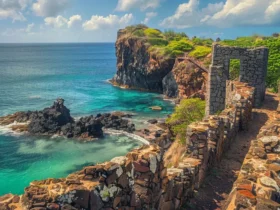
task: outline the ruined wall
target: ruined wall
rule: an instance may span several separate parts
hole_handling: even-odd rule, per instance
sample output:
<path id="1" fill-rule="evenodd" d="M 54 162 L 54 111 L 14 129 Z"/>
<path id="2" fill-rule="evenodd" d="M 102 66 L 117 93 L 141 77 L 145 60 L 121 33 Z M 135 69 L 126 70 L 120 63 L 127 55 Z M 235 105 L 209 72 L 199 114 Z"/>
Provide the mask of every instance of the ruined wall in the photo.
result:
<path id="1" fill-rule="evenodd" d="M 280 167 L 279 163 L 280 159 L 280 102 L 275 116 L 275 120 L 269 124 L 262 128 L 256 140 L 251 142 L 251 145 L 248 153 L 245 158 L 239 175 L 237 181 L 236 181 L 228 199 L 224 209 L 232 210 L 239 209 L 274 210 L 280 209 L 280 179 L 279 177 Z"/>
<path id="2" fill-rule="evenodd" d="M 244 48 L 232 47 L 221 46 L 214 43 L 212 53 L 213 51 L 212 63 L 210 67 L 209 73 L 208 86 L 208 95 L 206 113 L 208 115 L 212 115 L 226 108 L 226 81 L 229 80 L 229 71 L 230 59 L 240 59 L 240 74 L 239 81 L 241 82 L 248 83 L 248 85 L 256 88 L 254 98 L 254 106 L 260 106 L 265 96 L 265 82 L 267 70 L 268 56 L 269 50 L 263 47 L 259 48 L 251 49 Z"/>
<path id="3" fill-rule="evenodd" d="M 160 148 L 154 144 L 150 146 L 144 146 L 129 153 L 124 157 L 116 158 L 108 162 L 94 166 L 89 166 L 78 172 L 70 175 L 66 178 L 60 179 L 51 179 L 32 182 L 30 186 L 25 189 L 25 193 L 21 197 L 9 194 L 0 198 L 0 209 L 8 209 L 57 210 L 61 209 L 65 210 L 86 209 L 94 210 L 125 209 L 132 210 L 137 209 L 141 210 L 146 209 L 164 209 L 166 210 L 177 209 L 182 205 L 183 201 L 192 195 L 194 183 L 198 173 L 198 164 L 197 160 L 187 159 L 182 160 L 178 168 L 167 169 L 162 162 L 163 154 Z"/>
<path id="4" fill-rule="evenodd" d="M 201 161 L 199 172 L 198 187 L 206 175 L 208 170 L 214 163 L 218 163 L 225 151 L 227 151 L 239 130 L 245 130 L 248 128 L 248 124 L 251 119 L 251 114 L 252 110 L 254 93 L 255 89 L 249 86 L 245 83 L 235 82 L 231 81 L 228 85 L 233 86 L 232 90 L 227 95 L 232 99 L 232 103 L 228 104 L 227 108 L 218 115 L 210 116 L 201 122 L 191 124 L 188 128 L 187 133 L 187 138 L 186 142 L 187 148 L 187 156 Z"/>

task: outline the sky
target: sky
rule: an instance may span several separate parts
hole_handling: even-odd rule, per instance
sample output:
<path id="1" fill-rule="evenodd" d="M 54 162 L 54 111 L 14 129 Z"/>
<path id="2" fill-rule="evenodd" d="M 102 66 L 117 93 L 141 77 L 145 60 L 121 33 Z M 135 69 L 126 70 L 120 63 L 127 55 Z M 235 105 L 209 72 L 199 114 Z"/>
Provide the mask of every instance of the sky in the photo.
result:
<path id="1" fill-rule="evenodd" d="M 189 37 L 193 37 L 231 39 L 241 36 L 254 35 L 252 34 L 270 35 L 275 32 L 280 32 L 280 0 L 0 0 L 0 43 L 16 43 L 79 42 L 115 42 L 118 29 L 131 25 L 142 23 L 148 26 L 162 30 L 162 31 L 171 29 L 180 32 L 185 32 Z"/>

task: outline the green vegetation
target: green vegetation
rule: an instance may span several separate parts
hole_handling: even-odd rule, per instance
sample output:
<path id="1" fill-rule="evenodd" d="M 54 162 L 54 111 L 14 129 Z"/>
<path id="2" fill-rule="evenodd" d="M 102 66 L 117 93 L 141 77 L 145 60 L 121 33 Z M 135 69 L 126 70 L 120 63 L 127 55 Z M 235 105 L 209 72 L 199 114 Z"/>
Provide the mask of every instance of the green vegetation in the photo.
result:
<path id="1" fill-rule="evenodd" d="M 255 35 L 256 36 L 246 37 L 242 37 L 238 38 L 235 40 L 225 40 L 221 42 L 221 44 L 230 46 L 249 47 L 259 47 L 264 46 L 269 48 L 269 55 L 268 68 L 267 81 L 267 86 L 276 92 L 277 90 L 277 83 L 280 79 L 280 38 L 274 34 L 274 36 L 268 37 L 263 37 Z"/>
<path id="2" fill-rule="evenodd" d="M 202 60 L 205 66 L 209 66 L 210 62 L 209 59 L 205 59 L 211 52 L 211 47 L 213 43 L 213 39 L 204 39 L 196 37 L 191 39 L 184 33 L 178 33 L 171 30 L 163 32 L 157 29 L 149 28 L 142 24 L 138 24 L 140 25 L 130 26 L 125 29 L 129 36 L 134 36 L 143 39 L 147 40 L 147 44 L 149 44 L 149 50 L 152 54 L 168 58 L 175 58 L 176 56 L 180 56 L 185 53 L 189 53 L 189 56 Z M 254 35 L 249 37 L 240 37 L 234 40 L 224 40 L 219 42 L 219 44 L 223 45 L 243 47 L 257 47 L 264 46 L 268 47 L 270 51 L 269 57 L 268 68 L 267 81 L 267 86 L 273 90 L 277 92 L 277 85 L 280 80 L 280 38 L 279 33 L 275 33 L 269 37 L 263 37 L 258 35 Z M 238 61 L 232 61 L 230 67 L 230 77 L 235 80 L 239 75 L 240 62 L 239 64 Z"/>
<path id="3" fill-rule="evenodd" d="M 211 46 L 213 41 L 210 39 L 204 39 L 194 38 L 193 40 L 189 39 L 187 35 L 183 32 L 179 33 L 169 30 L 162 32 L 158 29 L 150 28 L 142 24 L 138 24 L 140 25 L 130 26 L 125 29 L 128 35 L 146 39 L 149 44 L 149 51 L 154 54 L 170 58 L 174 58 L 177 56 L 183 55 L 187 52 L 191 52 L 193 49 L 197 49 L 194 55 L 198 58 L 202 58 L 208 55 L 211 51 L 211 49 L 206 47 Z M 200 53 L 198 51 L 200 49 L 204 51 Z M 200 44 L 201 48 L 198 48 Z M 205 45 L 205 48 L 202 47 Z"/>
<path id="4" fill-rule="evenodd" d="M 189 55 L 198 59 L 201 58 L 205 57 L 209 54 L 211 53 L 212 49 L 212 48 L 205 46 L 197 46 L 193 51 L 189 53 Z"/>
<path id="5" fill-rule="evenodd" d="M 175 109 L 175 112 L 168 118 L 166 122 L 175 136 L 179 138 L 180 142 L 184 144 L 185 143 L 187 126 L 193 122 L 199 121 L 203 119 L 205 112 L 205 108 L 206 104 L 205 101 L 204 101 L 200 99 L 197 98 L 193 99 L 183 99 L 180 103 Z"/>
<path id="6" fill-rule="evenodd" d="M 231 59 L 230 62 L 230 71 L 229 69 L 230 75 L 230 80 L 237 80 L 239 78 L 240 72 L 240 60 L 238 59 Z"/>
<path id="7" fill-rule="evenodd" d="M 203 39 L 195 37 L 192 39 L 192 41 L 195 45 L 206 46 L 211 47 L 213 43 L 213 40 L 211 39 Z"/>
<path id="8" fill-rule="evenodd" d="M 180 33 L 175 32 L 171 30 L 166 30 L 168 31 L 163 32 L 164 38 L 165 36 L 167 40 L 170 41 L 176 40 L 177 41 L 181 40 L 183 38 L 188 38 L 188 37 L 184 32 Z"/>
<path id="9" fill-rule="evenodd" d="M 190 41 L 185 38 L 182 39 L 178 41 L 174 40 L 169 42 L 169 44 L 165 47 L 165 51 L 168 55 L 175 56 L 182 55 L 185 53 L 183 52 L 188 52 L 192 50 L 193 48 L 193 46 Z"/>
<path id="10" fill-rule="evenodd" d="M 148 37 L 153 38 L 163 38 L 163 35 L 161 31 L 156 29 L 150 28 L 148 28 L 144 30 L 144 34 Z"/>

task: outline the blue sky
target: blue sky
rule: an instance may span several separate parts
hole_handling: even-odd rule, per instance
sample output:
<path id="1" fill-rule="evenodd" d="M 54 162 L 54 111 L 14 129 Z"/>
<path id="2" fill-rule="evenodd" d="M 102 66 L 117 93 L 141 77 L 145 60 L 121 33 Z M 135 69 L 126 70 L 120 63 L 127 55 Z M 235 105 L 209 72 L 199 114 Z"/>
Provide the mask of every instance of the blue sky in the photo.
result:
<path id="1" fill-rule="evenodd" d="M 186 32 L 190 37 L 194 36 L 215 38 L 219 37 L 224 39 L 255 34 L 270 35 L 275 32 L 280 32 L 280 0 L 0 0 L 0 42 L 114 42 L 116 38 L 117 30 L 128 25 L 143 23 L 149 26 L 163 30 L 171 29 Z"/>

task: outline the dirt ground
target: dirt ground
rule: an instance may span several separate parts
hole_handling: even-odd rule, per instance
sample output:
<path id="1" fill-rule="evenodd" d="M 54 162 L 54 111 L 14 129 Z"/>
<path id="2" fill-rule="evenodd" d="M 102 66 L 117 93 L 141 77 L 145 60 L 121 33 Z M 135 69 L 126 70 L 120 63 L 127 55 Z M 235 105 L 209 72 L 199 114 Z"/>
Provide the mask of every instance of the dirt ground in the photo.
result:
<path id="1" fill-rule="evenodd" d="M 254 109 L 251 124 L 250 122 L 249 130 L 240 132 L 231 146 L 231 148 L 227 151 L 219 165 L 209 171 L 209 176 L 205 180 L 200 189 L 195 194 L 195 198 L 183 209 L 210 210 L 218 210 L 223 209 L 223 205 L 229 194 L 238 175 L 244 159 L 248 151 L 250 146 L 250 142 L 256 138 L 259 132 L 260 128 L 273 119 L 273 112 L 277 109 L 278 101 L 277 95 L 273 94 L 267 93 L 266 99 L 263 105 L 260 109 Z"/>

